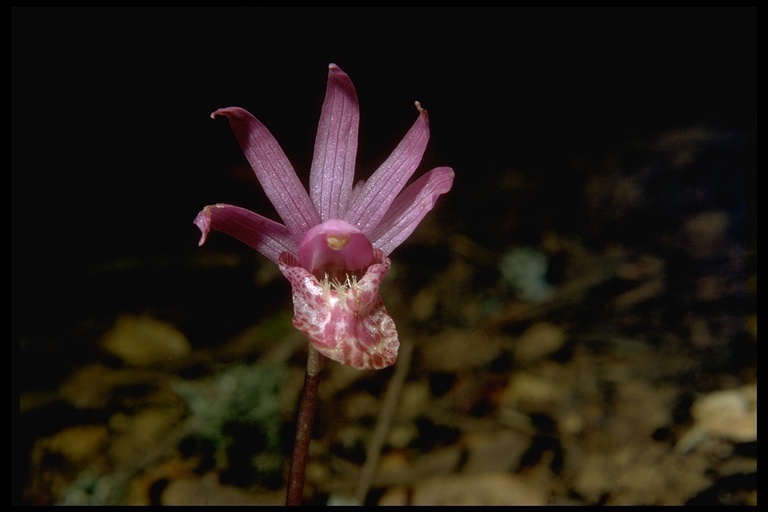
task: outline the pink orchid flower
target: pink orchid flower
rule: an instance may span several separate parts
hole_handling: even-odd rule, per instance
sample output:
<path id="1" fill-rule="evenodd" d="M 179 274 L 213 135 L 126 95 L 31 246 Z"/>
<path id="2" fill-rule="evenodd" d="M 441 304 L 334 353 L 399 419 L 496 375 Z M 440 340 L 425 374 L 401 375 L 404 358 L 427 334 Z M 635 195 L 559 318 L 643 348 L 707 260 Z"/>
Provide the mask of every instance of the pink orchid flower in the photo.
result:
<path id="1" fill-rule="evenodd" d="M 280 146 L 263 124 L 242 108 L 232 107 L 216 110 L 211 117 L 226 116 L 237 139 L 256 176 L 283 222 L 279 223 L 240 207 L 224 204 L 207 205 L 193 220 L 202 233 L 199 245 L 204 244 L 211 229 L 233 236 L 279 265 L 280 271 L 291 282 L 294 308 L 293 325 L 307 336 L 317 351 L 331 359 L 358 369 L 381 369 L 396 362 L 399 341 L 395 323 L 386 311 L 378 287 L 391 266 L 388 255 L 410 235 L 441 195 L 451 190 L 455 172 L 449 167 L 436 167 L 402 190 L 422 159 L 429 136 L 427 112 L 416 101 L 419 117 L 393 152 L 366 182 L 353 186 L 358 135 L 359 109 L 356 91 L 349 77 L 336 64 L 331 64 L 314 149 L 308 194 Z"/>

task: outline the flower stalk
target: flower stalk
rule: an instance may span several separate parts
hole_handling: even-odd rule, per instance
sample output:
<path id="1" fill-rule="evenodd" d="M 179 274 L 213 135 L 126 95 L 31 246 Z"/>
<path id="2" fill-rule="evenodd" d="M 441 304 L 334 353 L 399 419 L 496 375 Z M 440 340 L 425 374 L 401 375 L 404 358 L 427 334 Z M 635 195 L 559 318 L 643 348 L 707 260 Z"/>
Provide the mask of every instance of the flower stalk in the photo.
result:
<path id="1" fill-rule="evenodd" d="M 315 415 L 318 399 L 318 394 L 323 356 L 309 344 L 307 370 L 302 391 L 297 415 L 294 445 L 290 463 L 286 496 L 286 506 L 298 506 L 302 504 L 303 500 L 306 468 Z"/>

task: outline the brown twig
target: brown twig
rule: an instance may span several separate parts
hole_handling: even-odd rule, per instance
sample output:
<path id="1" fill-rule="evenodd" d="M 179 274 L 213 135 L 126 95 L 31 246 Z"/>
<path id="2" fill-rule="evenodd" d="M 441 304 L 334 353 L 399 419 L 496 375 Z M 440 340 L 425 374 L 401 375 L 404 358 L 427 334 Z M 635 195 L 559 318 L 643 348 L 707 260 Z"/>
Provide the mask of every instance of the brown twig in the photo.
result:
<path id="1" fill-rule="evenodd" d="M 356 499 L 359 505 L 363 505 L 374 479 L 381 453 L 395 415 L 397 404 L 407 375 L 410 367 L 413 344 L 411 340 L 406 338 L 402 341 L 396 367 L 385 395 L 384 402 L 375 427 L 367 452 L 366 460 L 361 472 L 355 494 Z"/>
<path id="2" fill-rule="evenodd" d="M 313 427 L 314 417 L 317 405 L 322 356 L 309 344 L 307 370 L 297 416 L 295 440 L 289 471 L 286 499 L 286 506 L 297 506 L 302 505 L 304 491 L 305 473 Z"/>

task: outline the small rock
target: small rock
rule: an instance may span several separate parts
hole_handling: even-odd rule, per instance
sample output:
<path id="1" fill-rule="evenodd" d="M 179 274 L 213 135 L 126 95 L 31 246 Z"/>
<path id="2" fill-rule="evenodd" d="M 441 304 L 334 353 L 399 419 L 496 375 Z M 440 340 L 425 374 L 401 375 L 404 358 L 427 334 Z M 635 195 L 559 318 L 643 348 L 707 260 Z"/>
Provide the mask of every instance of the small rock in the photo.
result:
<path id="1" fill-rule="evenodd" d="M 562 348 L 566 340 L 566 335 L 564 330 L 560 327 L 547 322 L 539 322 L 528 328 L 519 338 L 515 344 L 514 349 L 514 354 L 517 359 L 524 363 L 529 363 L 547 357 Z"/>
<path id="2" fill-rule="evenodd" d="M 417 381 L 408 383 L 404 386 L 400 396 L 396 414 L 396 418 L 401 421 L 407 421 L 412 420 L 424 414 L 425 410 L 428 408 L 431 396 L 429 385 L 426 381 Z"/>
<path id="3" fill-rule="evenodd" d="M 103 425 L 83 425 L 68 428 L 43 441 L 41 445 L 46 453 L 59 455 L 71 463 L 77 463 L 85 461 L 100 453 L 108 439 L 108 429 Z"/>
<path id="4" fill-rule="evenodd" d="M 693 257 L 700 258 L 708 258 L 713 256 L 718 253 L 723 251 L 726 234 L 730 224 L 730 218 L 726 212 L 716 211 L 706 211 L 697 214 L 687 219 L 683 227 L 684 240 L 686 248 Z"/>
<path id="5" fill-rule="evenodd" d="M 237 487 L 226 485 L 219 483 L 217 475 L 213 473 L 208 473 L 200 478 L 174 480 L 169 483 L 162 494 L 161 500 L 163 505 L 170 506 L 174 505 L 189 506 L 241 506 L 264 505 L 278 506 L 284 503 L 284 493 L 258 494 L 250 493 Z"/>
<path id="6" fill-rule="evenodd" d="M 468 453 L 466 463 L 462 466 L 462 471 L 467 474 L 484 473 L 498 471 L 511 471 L 518 467 L 521 459 L 530 446 L 531 438 L 525 434 L 509 429 L 491 433 L 480 432 L 467 434 L 464 440 Z"/>
<path id="7" fill-rule="evenodd" d="M 101 345 L 104 351 L 119 358 L 125 362 L 132 365 L 141 366 L 185 356 L 191 352 L 191 347 L 186 337 L 172 325 L 148 316 L 121 315 L 117 320 L 113 328 L 104 335 Z"/>
<path id="8" fill-rule="evenodd" d="M 567 391 L 562 389 L 556 381 L 527 372 L 517 372 L 510 380 L 501 397 L 502 408 L 509 407 L 515 410 L 527 413 L 532 412 L 540 412 L 545 413 L 550 412 L 558 406 L 565 398 Z"/>
<path id="9" fill-rule="evenodd" d="M 417 506 L 486 505 L 545 505 L 549 494 L 539 483 L 518 475 L 499 472 L 493 472 L 473 475 L 447 475 L 430 478 L 413 484 L 411 505 Z M 378 505 L 404 505 L 403 501 L 408 496 L 400 486 L 383 495 Z"/>
<path id="10" fill-rule="evenodd" d="M 504 342 L 500 339 L 494 337 L 482 330 L 462 330 L 458 329 L 444 332 L 441 336 L 431 339 L 420 348 L 424 365 L 429 370 L 448 373 L 485 366 L 501 354 Z"/>
<path id="11" fill-rule="evenodd" d="M 749 385 L 738 389 L 717 391 L 704 396 L 695 402 L 691 409 L 691 413 L 697 424 L 711 436 L 718 437 L 735 442 L 749 442 L 756 441 L 757 435 L 756 385 Z"/>

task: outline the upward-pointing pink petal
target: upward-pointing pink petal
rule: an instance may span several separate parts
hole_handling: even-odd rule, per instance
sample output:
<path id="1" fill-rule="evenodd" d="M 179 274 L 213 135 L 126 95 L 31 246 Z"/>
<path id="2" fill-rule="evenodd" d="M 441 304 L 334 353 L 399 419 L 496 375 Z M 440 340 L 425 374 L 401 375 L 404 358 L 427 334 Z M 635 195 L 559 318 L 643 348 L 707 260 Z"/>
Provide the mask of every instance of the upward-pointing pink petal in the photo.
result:
<path id="1" fill-rule="evenodd" d="M 347 208 L 353 181 L 358 140 L 359 108 L 356 91 L 349 77 L 336 64 L 330 64 L 327 89 L 316 136 L 313 159 L 310 174 L 310 196 L 323 221 L 340 218 Z"/>
<path id="2" fill-rule="evenodd" d="M 429 137 L 429 131 L 427 111 L 421 108 L 420 104 L 416 101 L 416 106 L 419 111 L 419 115 L 416 121 L 392 153 L 385 161 L 373 174 L 359 193 L 355 195 L 343 219 L 359 229 L 370 237 L 373 231 L 379 224 L 397 195 L 403 188 L 418 166 L 426 148 Z"/>

